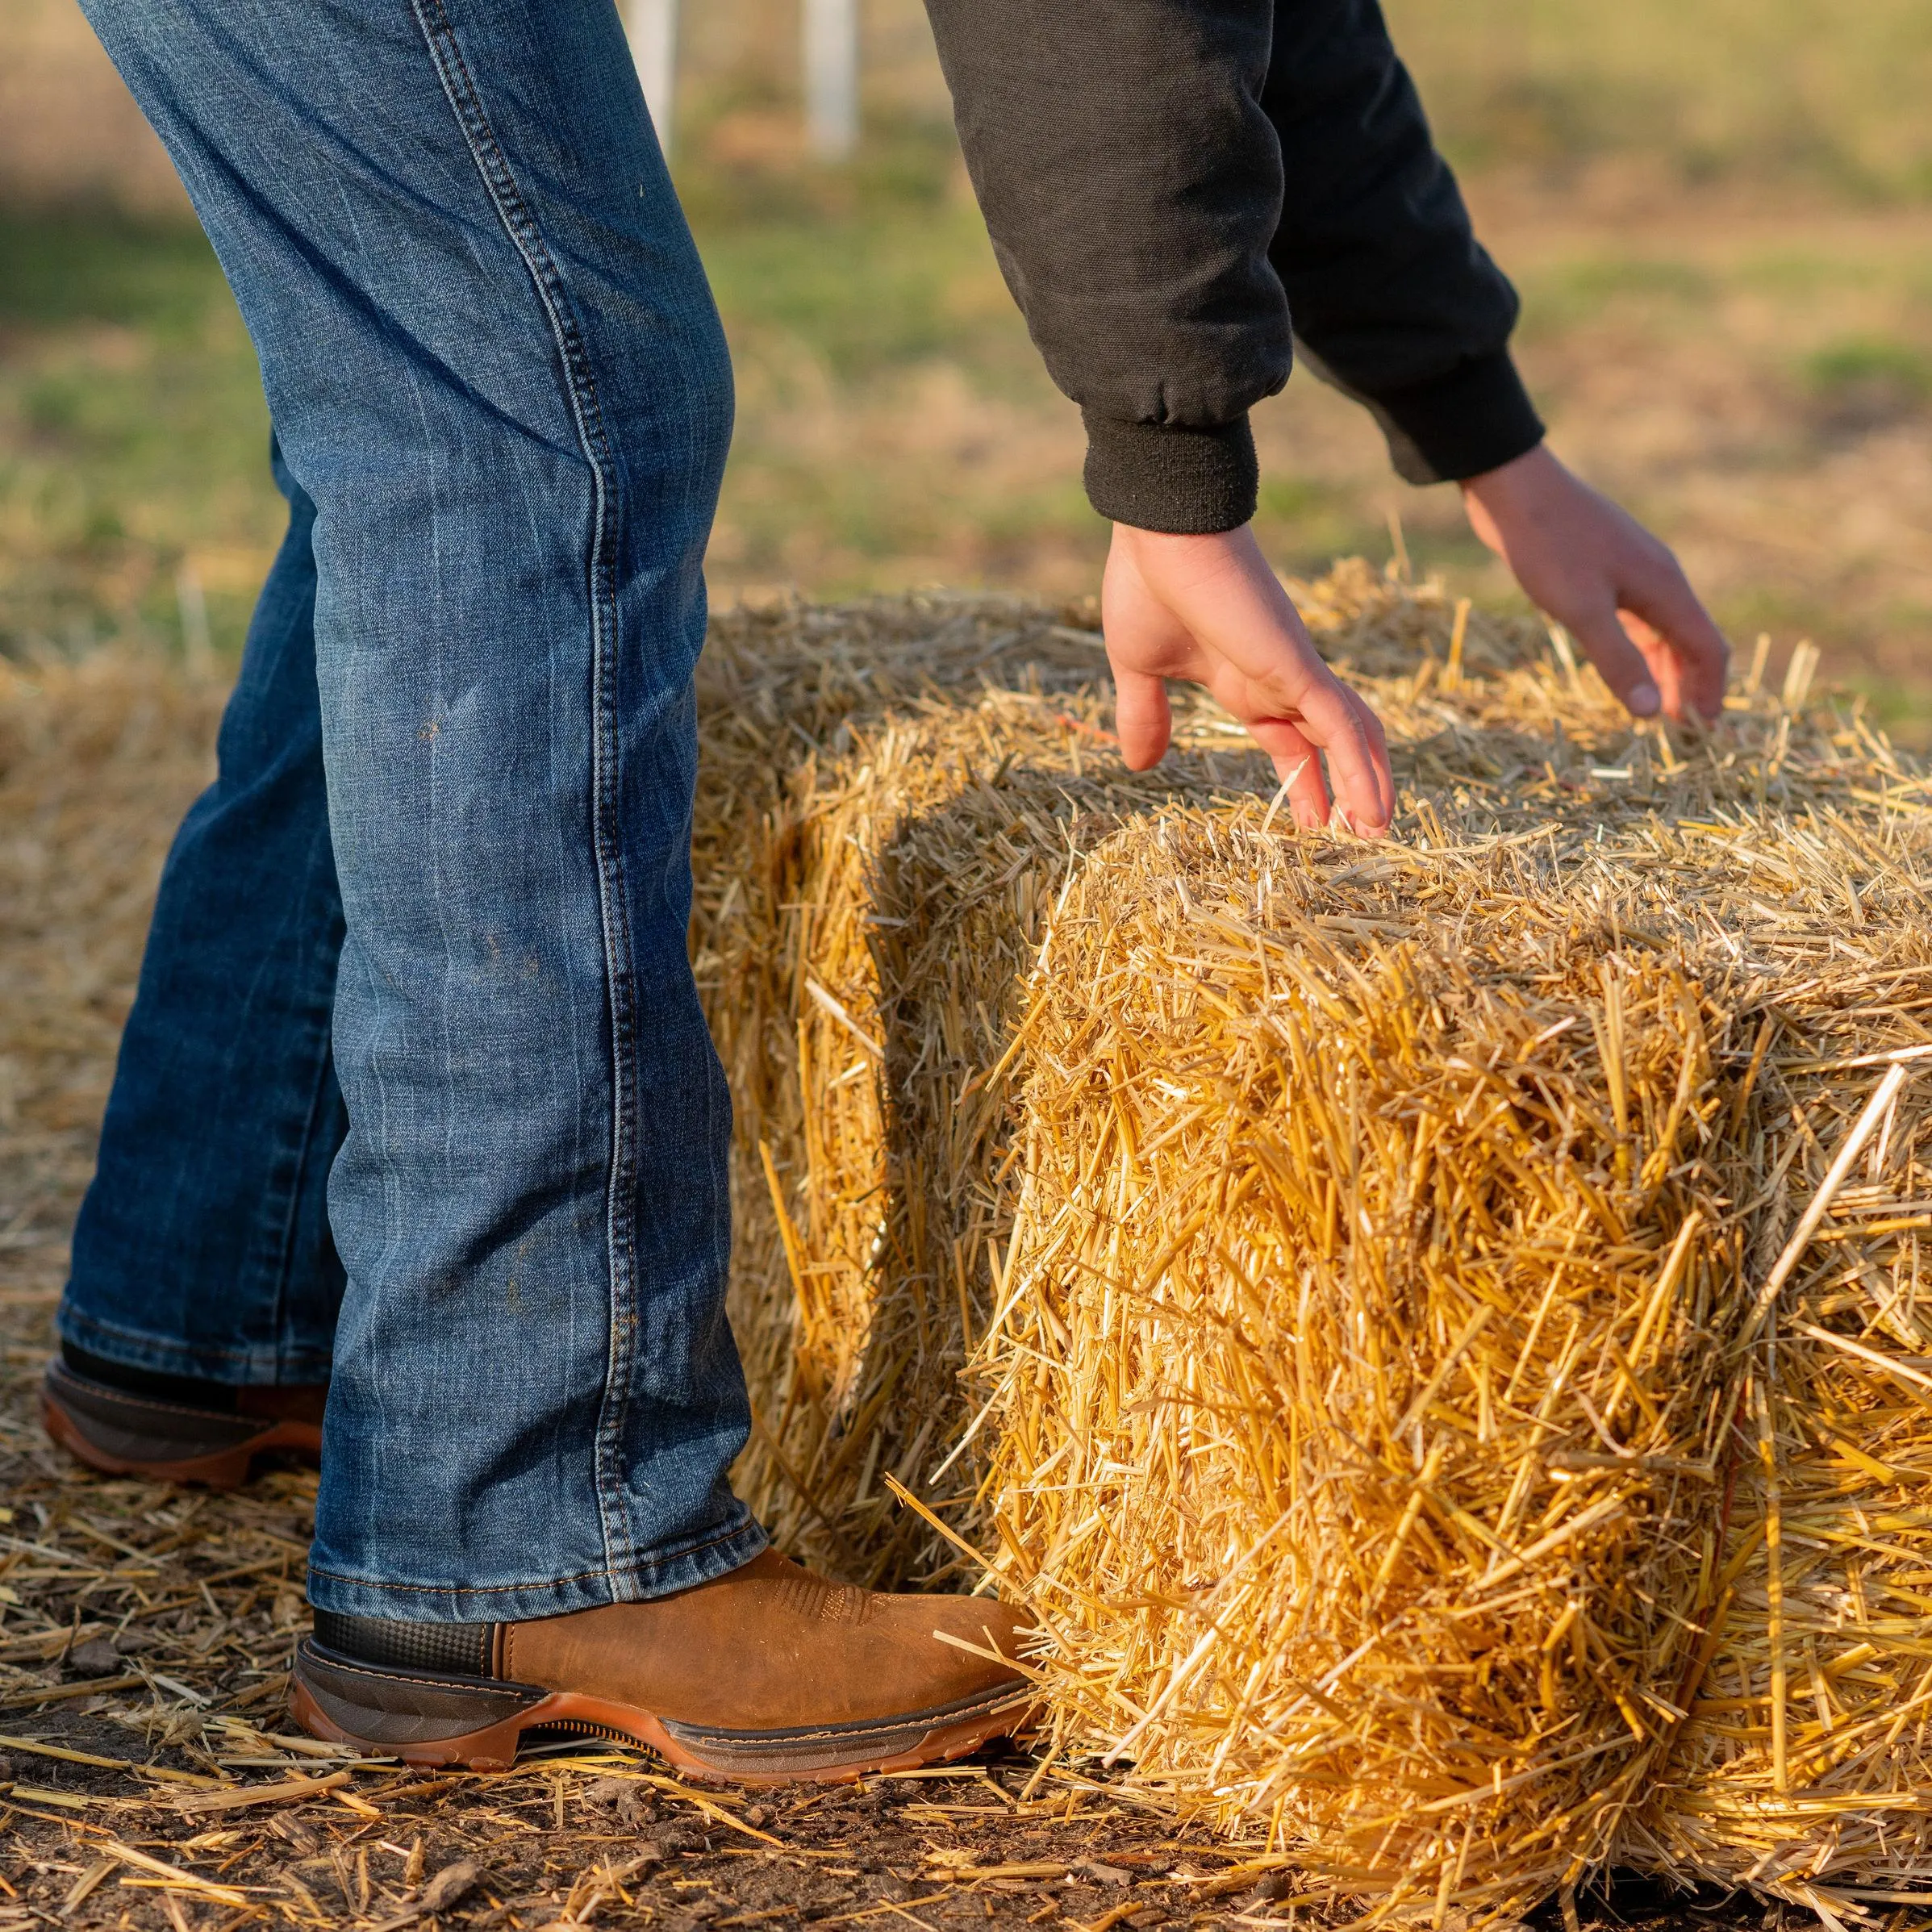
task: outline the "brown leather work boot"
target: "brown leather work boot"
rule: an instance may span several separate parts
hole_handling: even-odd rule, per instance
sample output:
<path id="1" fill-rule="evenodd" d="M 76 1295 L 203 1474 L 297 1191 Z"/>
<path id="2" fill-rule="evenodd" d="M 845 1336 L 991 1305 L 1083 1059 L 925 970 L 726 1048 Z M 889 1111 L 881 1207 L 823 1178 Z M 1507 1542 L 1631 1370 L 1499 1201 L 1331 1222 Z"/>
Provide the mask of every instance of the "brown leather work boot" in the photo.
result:
<path id="1" fill-rule="evenodd" d="M 113 1475 L 131 1475 L 227 1489 L 245 1482 L 254 1457 L 270 1450 L 290 1451 L 319 1462 L 327 1385 L 243 1387 L 130 1371 L 83 1354 L 69 1346 L 48 1367 L 42 1390 L 42 1419 L 49 1438 L 95 1469 Z"/>
<path id="2" fill-rule="evenodd" d="M 298 1647 L 290 1704 L 295 1721 L 316 1737 L 422 1765 L 508 1766 L 524 1731 L 541 1727 L 629 1740 L 701 1776 L 761 1786 L 806 1780 L 827 1783 L 958 1757 L 1023 1725 L 1032 1700 L 1022 1673 L 1005 1660 L 1016 1656 L 1020 1617 L 995 1601 L 952 1596 L 890 1595 L 828 1582 L 770 1550 L 728 1576 L 671 1596 L 511 1624 L 428 1624 L 316 1613 L 315 1634 Z"/>

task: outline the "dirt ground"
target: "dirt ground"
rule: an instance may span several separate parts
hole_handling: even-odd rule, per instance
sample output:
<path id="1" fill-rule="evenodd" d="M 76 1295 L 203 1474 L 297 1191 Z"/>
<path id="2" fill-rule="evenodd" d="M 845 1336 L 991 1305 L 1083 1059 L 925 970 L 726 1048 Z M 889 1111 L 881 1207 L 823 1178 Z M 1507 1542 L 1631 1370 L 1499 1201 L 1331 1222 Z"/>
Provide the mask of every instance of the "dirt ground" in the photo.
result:
<path id="1" fill-rule="evenodd" d="M 291 1470 L 265 1473 L 241 1496 L 218 1498 L 81 1477 L 34 1440 L 24 1362 L 11 1379 L 0 1483 L 12 1500 L 5 1538 L 15 1596 L 0 1647 L 0 1868 L 7 1883 L 0 1926 L 48 1922 L 229 1931 L 250 1921 L 395 1926 L 430 1917 L 482 1927 L 626 1923 L 720 1928 L 806 1918 L 828 1926 L 909 1917 L 916 1923 L 1154 1924 L 1241 1910 L 1280 1887 L 1241 1846 L 1216 1843 L 1081 1777 L 1011 1755 L 941 1772 L 757 1794 L 687 1787 L 637 1755 L 578 1742 L 536 1748 L 509 1774 L 419 1776 L 386 1762 L 351 1761 L 289 1731 L 282 1703 L 290 1646 L 306 1621 L 299 1593 L 314 1479 Z"/>
<path id="2" fill-rule="evenodd" d="M 148 1932 L 236 1932 L 249 1923 L 388 1931 L 441 1926 L 553 1932 L 592 1925 L 711 1932 L 757 1925 L 1033 1926 L 1096 1932 L 1118 1926 L 1346 1926 L 1358 1910 L 1282 1859 L 1167 1815 L 1121 1783 L 1004 1749 L 958 1766 L 832 1786 L 754 1792 L 685 1784 L 642 1755 L 580 1740 L 535 1747 L 505 1774 L 418 1774 L 387 1760 L 349 1759 L 290 1730 L 282 1703 L 290 1651 L 307 1621 L 300 1592 L 315 1479 L 296 1468 L 268 1469 L 232 1496 L 92 1477 L 44 1442 L 31 1410 L 48 1304 L 17 1296 L 10 1306 L 6 1387 L 0 1406 L 0 1932 L 39 1925 Z M 1756 1905 L 1630 1884 L 1582 1901 L 1577 1926 L 1657 1932 L 1758 1924 Z M 1554 1907 L 1537 1915 L 1540 1932 L 1563 1924 Z"/>

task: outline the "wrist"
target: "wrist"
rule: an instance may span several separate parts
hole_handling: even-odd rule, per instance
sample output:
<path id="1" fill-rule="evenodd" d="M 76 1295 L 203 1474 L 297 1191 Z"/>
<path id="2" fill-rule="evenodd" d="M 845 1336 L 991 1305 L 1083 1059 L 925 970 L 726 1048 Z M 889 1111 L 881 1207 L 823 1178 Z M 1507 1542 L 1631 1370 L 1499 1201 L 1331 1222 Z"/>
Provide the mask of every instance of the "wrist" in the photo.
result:
<path id="1" fill-rule="evenodd" d="M 1461 480 L 1458 486 L 1466 499 L 1473 499 L 1491 508 L 1507 507 L 1540 492 L 1559 477 L 1567 477 L 1567 473 L 1545 442 L 1541 442 L 1513 459 L 1482 473 Z"/>
<path id="2" fill-rule="evenodd" d="M 1117 520 L 1113 524 L 1110 551 L 1122 553 L 1143 577 L 1174 585 L 1200 584 L 1234 570 L 1247 575 L 1255 568 L 1266 570 L 1250 524 L 1212 532 L 1175 532 Z"/>
<path id="3" fill-rule="evenodd" d="M 1170 532 L 1116 520 L 1112 524 L 1112 540 L 1140 552 L 1179 557 L 1193 555 L 1204 556 L 1221 553 L 1246 539 L 1251 540 L 1251 526 L 1245 524 L 1229 530 L 1201 533 Z"/>
<path id="4" fill-rule="evenodd" d="M 1508 559 L 1513 539 L 1523 538 L 1575 485 L 1575 479 L 1544 443 L 1508 462 L 1460 482 L 1465 511 L 1475 534 L 1492 551 Z"/>

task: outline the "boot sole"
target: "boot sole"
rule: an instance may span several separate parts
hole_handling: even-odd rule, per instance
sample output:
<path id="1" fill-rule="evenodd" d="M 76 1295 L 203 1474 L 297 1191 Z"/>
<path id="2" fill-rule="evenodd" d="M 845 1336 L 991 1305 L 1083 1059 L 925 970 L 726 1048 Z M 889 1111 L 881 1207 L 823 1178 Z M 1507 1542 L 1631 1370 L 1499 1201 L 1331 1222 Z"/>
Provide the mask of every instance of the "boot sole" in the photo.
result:
<path id="1" fill-rule="evenodd" d="M 310 1734 L 367 1755 L 394 1757 L 411 1766 L 506 1769 L 514 1762 L 523 1734 L 535 1730 L 561 1730 L 627 1742 L 649 1749 L 675 1768 L 704 1780 L 756 1787 L 853 1781 L 863 1776 L 949 1761 L 1025 1727 L 1035 1698 L 1022 1683 L 948 1705 L 853 1724 L 748 1732 L 691 1725 L 615 1700 L 503 1681 L 380 1668 L 323 1650 L 309 1638 L 298 1646 L 291 1673 L 290 1713 Z"/>
<path id="2" fill-rule="evenodd" d="M 321 1451 L 321 1429 L 317 1425 L 293 1421 L 276 1422 L 236 1445 L 189 1458 L 131 1456 L 111 1453 L 91 1439 L 84 1428 L 44 1387 L 41 1392 L 41 1414 L 44 1429 L 52 1440 L 94 1469 L 108 1475 L 131 1475 L 232 1491 L 246 1483 L 253 1458 L 273 1450 L 290 1451 L 319 1463 Z"/>

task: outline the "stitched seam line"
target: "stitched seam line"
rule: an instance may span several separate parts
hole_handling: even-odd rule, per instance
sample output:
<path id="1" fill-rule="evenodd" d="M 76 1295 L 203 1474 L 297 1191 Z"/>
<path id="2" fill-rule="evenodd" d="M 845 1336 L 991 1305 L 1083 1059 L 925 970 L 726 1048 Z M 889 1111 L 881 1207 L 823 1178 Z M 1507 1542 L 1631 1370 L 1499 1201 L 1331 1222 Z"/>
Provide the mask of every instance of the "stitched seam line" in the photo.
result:
<path id="1" fill-rule="evenodd" d="M 453 1672 L 437 1677 L 419 1676 L 405 1669 L 370 1664 L 361 1659 L 344 1659 L 333 1656 L 319 1656 L 315 1661 L 324 1668 L 341 1675 L 357 1674 L 386 1684 L 406 1684 L 427 1688 L 451 1690 L 461 1688 L 465 1684 L 499 1693 L 504 1690 L 532 1689 L 540 1691 L 542 1687 L 507 1684 L 507 1680 Z"/>
<path id="2" fill-rule="evenodd" d="M 803 1728 L 777 1728 L 766 1731 L 737 1731 L 666 1719 L 661 1720 L 674 1737 L 703 1741 L 727 1747 L 737 1744 L 752 1746 L 833 1742 L 862 1742 L 866 1738 L 969 1719 L 987 1713 L 1015 1695 L 1010 1689 L 1002 1689 L 951 1705 L 856 1721 L 846 1725 Z"/>
<path id="3" fill-rule="evenodd" d="M 314 1142 L 322 1111 L 321 1101 L 332 1058 L 332 998 L 320 1016 L 319 1045 L 304 1120 L 290 1159 L 272 1268 L 274 1291 L 272 1344 L 278 1383 L 288 1371 L 290 1290 L 294 1265 L 295 1237 L 309 1152 Z M 298 599 L 282 626 L 282 645 L 297 632 L 305 611 L 311 627 L 314 611 L 313 515 L 308 524 L 310 578 L 307 597 Z M 314 657 L 312 636 L 309 656 Z"/>
<path id="4" fill-rule="evenodd" d="M 138 1329 L 81 1311 L 70 1310 L 64 1301 L 62 1309 L 63 1333 L 69 1322 L 82 1332 L 147 1345 L 156 1339 L 151 1332 Z M 197 1346 L 197 1356 L 211 1356 L 246 1368 L 258 1359 L 257 1351 L 215 1346 L 202 1347 Z M 193 1377 L 194 1370 L 158 1371 L 170 1373 L 178 1372 Z M 276 1383 L 258 1384 L 243 1383 L 236 1386 L 279 1386 Z M 320 1386 L 317 1384 L 296 1384 L 290 1386 Z M 69 1333 L 69 1340 L 80 1339 Z"/>
<path id="5" fill-rule="evenodd" d="M 439 78 L 502 226 L 526 266 L 545 311 L 565 373 L 565 387 L 578 441 L 594 479 L 593 526 L 588 566 L 592 630 L 592 825 L 610 1012 L 612 1104 L 611 1161 L 606 1196 L 611 1320 L 605 1386 L 597 1429 L 595 1477 L 607 1575 L 624 1570 L 635 1557 L 617 1454 L 628 1400 L 634 1330 L 635 1257 L 629 1179 L 634 1162 L 634 987 L 623 870 L 615 832 L 619 816 L 613 697 L 615 602 L 611 549 L 612 510 L 608 443 L 587 353 L 549 251 L 491 127 L 441 0 L 411 0 Z"/>
<path id="6" fill-rule="evenodd" d="M 308 1154 L 315 1141 L 323 1112 L 323 1099 L 332 1062 L 331 1029 L 326 1016 L 321 1029 L 322 1050 L 317 1059 L 307 1113 L 294 1162 L 294 1176 L 289 1187 L 278 1257 L 275 1341 L 277 1378 L 284 1372 L 290 1319 L 289 1297 L 294 1263 L 295 1233 L 303 1191 L 303 1178 L 308 1170 Z"/>
<path id="7" fill-rule="evenodd" d="M 443 1596 L 481 1595 L 499 1596 L 553 1588 L 563 1584 L 609 1578 L 626 1573 L 599 1567 L 564 1576 L 508 1584 L 483 1586 L 434 1585 L 376 1582 L 327 1570 L 311 1563 L 307 1565 L 307 1575 L 385 1593 L 410 1593 Z M 732 1529 L 678 1550 L 679 1560 L 736 1540 L 751 1525 L 742 1521 Z"/>

